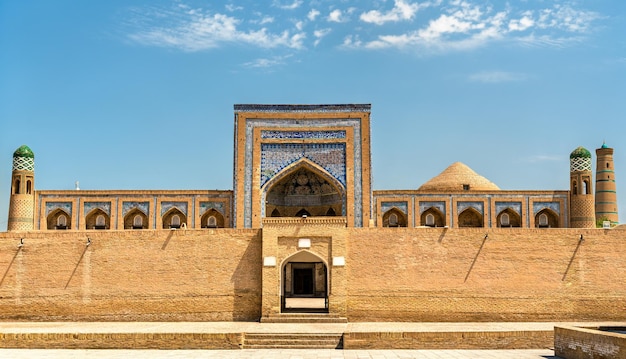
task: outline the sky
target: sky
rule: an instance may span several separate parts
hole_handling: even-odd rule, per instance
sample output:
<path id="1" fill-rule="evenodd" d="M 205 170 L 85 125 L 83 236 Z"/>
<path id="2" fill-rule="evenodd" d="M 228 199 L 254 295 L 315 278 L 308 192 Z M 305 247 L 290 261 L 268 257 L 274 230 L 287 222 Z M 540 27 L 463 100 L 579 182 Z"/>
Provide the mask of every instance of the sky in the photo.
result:
<path id="1" fill-rule="evenodd" d="M 77 180 L 81 189 L 233 189 L 233 104 L 322 104 L 371 103 L 373 189 L 415 189 L 458 160 L 505 190 L 569 190 L 569 153 L 581 145 L 593 152 L 604 143 L 614 148 L 619 210 L 626 219 L 626 2 L 620 0 L 564 1 L 400 0 L 335 0 L 199 1 L 195 0 L 21 1 L 0 0 L 0 232 L 6 229 L 13 152 L 24 143 L 35 152 L 35 189 L 74 189 Z"/>

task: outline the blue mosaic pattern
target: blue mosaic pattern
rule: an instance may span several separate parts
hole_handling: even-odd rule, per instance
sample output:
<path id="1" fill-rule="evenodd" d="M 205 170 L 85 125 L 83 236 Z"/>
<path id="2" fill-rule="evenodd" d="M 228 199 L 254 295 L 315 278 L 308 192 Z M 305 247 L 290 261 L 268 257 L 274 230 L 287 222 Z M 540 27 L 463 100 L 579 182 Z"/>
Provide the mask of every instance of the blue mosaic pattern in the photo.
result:
<path id="1" fill-rule="evenodd" d="M 361 162 L 362 156 L 361 145 L 361 126 L 360 119 L 340 118 L 334 118 L 332 119 L 317 119 L 313 120 L 309 119 L 305 121 L 293 119 L 289 120 L 283 119 L 279 120 L 271 119 L 247 119 L 245 134 L 246 132 L 244 163 L 244 206 L 243 210 L 244 224 L 244 228 L 250 228 L 252 224 L 251 208 L 252 176 L 253 169 L 252 162 L 253 131 L 255 127 L 296 127 L 300 126 L 313 127 L 353 127 L 354 153 L 354 197 L 355 201 L 354 216 L 354 225 L 357 227 L 363 227 L 362 198 L 362 181 Z M 237 183 L 240 179 L 234 176 L 235 202 L 240 194 L 237 192 Z M 237 104 L 235 108 L 237 111 Z"/>
<path id="2" fill-rule="evenodd" d="M 132 201 L 130 202 L 123 202 L 122 207 L 122 216 L 124 217 L 132 210 L 136 208 L 143 212 L 144 214 L 148 216 L 149 214 L 149 202 L 140 202 Z"/>
<path id="3" fill-rule="evenodd" d="M 522 203 L 520 202 L 497 202 L 495 203 L 496 209 L 496 215 L 500 214 L 500 213 L 508 208 L 509 208 L 521 216 L 522 214 Z"/>
<path id="4" fill-rule="evenodd" d="M 542 210 L 546 208 L 550 209 L 559 215 L 560 215 L 560 206 L 559 202 L 534 202 L 533 205 L 533 215 L 535 215 Z"/>
<path id="5" fill-rule="evenodd" d="M 302 158 L 306 158 L 310 160 L 323 168 L 341 183 L 345 188 L 346 184 L 345 159 L 345 143 L 309 144 L 286 144 L 261 144 L 261 187 L 283 169 Z"/>
<path id="6" fill-rule="evenodd" d="M 264 139 L 342 139 L 346 138 L 346 131 L 341 130 L 335 131 L 276 131 L 262 130 L 261 133 L 261 138 Z"/>
<path id="7" fill-rule="evenodd" d="M 186 202 L 169 202 L 171 201 L 165 202 L 166 201 L 162 202 L 161 203 L 161 216 L 162 216 L 166 213 L 173 208 L 177 208 L 180 211 L 186 216 L 187 216 L 188 203 Z"/>
<path id="8" fill-rule="evenodd" d="M 482 215 L 484 215 L 484 203 L 482 202 L 457 202 L 457 214 L 461 214 L 465 209 L 472 208 Z"/>
<path id="9" fill-rule="evenodd" d="M 73 202 L 47 202 L 46 205 L 46 216 L 50 215 L 49 214 L 57 209 L 61 209 L 71 217 L 72 215 Z"/>
<path id="10" fill-rule="evenodd" d="M 225 215 L 224 210 L 224 203 L 222 202 L 215 202 L 211 201 L 213 202 L 200 202 L 200 213 L 202 214 L 206 213 L 209 209 L 214 209 L 219 212 L 223 215 Z"/>
<path id="11" fill-rule="evenodd" d="M 84 205 L 84 214 L 85 216 L 93 210 L 97 208 L 102 210 L 104 212 L 109 216 L 111 215 L 111 202 L 85 202 Z"/>
<path id="12" fill-rule="evenodd" d="M 432 207 L 440 211 L 443 214 L 444 218 L 446 214 L 445 203 L 444 201 L 420 201 L 419 204 L 420 215 L 430 208 Z"/>
<path id="13" fill-rule="evenodd" d="M 395 207 L 401 211 L 406 215 L 408 215 L 408 203 L 405 201 L 399 201 L 397 202 L 381 202 L 381 215 L 383 215 L 389 210 Z"/>

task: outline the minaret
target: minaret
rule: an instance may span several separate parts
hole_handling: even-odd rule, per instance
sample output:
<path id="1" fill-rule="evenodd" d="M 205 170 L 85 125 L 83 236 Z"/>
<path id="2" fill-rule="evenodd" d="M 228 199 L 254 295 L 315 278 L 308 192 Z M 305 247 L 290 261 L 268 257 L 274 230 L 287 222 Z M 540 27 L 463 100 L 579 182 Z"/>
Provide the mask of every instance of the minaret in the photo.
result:
<path id="1" fill-rule="evenodd" d="M 8 217 L 8 222 L 7 231 L 25 231 L 34 229 L 34 212 L 35 208 L 34 191 L 34 154 L 28 146 L 24 145 L 16 150 L 13 155 L 13 160 L 11 190 Z"/>
<path id="2" fill-rule="evenodd" d="M 570 228 L 595 228 L 596 224 L 595 219 L 595 214 L 594 197 L 592 187 L 592 174 L 591 153 L 586 149 L 582 147 L 577 147 L 570 155 Z"/>
<path id="3" fill-rule="evenodd" d="M 600 148 L 596 149 L 597 164 L 596 165 L 596 181 L 595 204 L 595 212 L 597 220 L 610 221 L 612 225 L 618 224 L 618 211 L 613 157 L 614 149 L 607 146 L 605 142 Z"/>

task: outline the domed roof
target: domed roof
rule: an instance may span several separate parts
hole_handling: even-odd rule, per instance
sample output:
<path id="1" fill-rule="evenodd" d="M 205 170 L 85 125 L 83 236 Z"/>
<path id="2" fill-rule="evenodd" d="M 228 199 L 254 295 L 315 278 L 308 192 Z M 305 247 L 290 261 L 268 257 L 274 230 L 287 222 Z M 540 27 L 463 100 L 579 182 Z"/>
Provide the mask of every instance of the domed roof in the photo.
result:
<path id="1" fill-rule="evenodd" d="M 499 187 L 484 177 L 478 174 L 466 165 L 460 162 L 455 162 L 438 175 L 434 177 L 427 182 L 420 186 L 418 190 L 423 191 L 460 191 L 464 190 L 477 191 L 496 191 L 501 189 Z"/>
<path id="2" fill-rule="evenodd" d="M 603 143 L 601 147 L 603 149 L 609 148 L 607 144 L 604 142 Z"/>
<path id="3" fill-rule="evenodd" d="M 34 158 L 34 154 L 32 150 L 27 146 L 26 145 L 22 145 L 14 152 L 13 157 L 21 157 Z"/>
<path id="4" fill-rule="evenodd" d="M 591 158 L 592 156 L 590 152 L 588 150 L 581 146 L 580 146 L 574 150 L 570 155 L 570 159 L 577 158 Z"/>

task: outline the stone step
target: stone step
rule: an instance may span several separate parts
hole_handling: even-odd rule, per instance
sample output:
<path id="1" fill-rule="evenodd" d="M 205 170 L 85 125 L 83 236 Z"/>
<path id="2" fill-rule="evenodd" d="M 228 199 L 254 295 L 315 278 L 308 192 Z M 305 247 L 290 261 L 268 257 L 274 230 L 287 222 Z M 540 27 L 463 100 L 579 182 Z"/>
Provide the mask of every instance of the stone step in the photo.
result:
<path id="1" fill-rule="evenodd" d="M 260 322 L 263 323 L 346 323 L 348 322 L 347 318 L 329 314 L 325 313 L 315 314 L 317 313 L 282 313 L 280 314 L 273 314 L 266 317 L 261 317 Z"/>
<path id="2" fill-rule="evenodd" d="M 342 348 L 342 333 L 246 333 L 243 342 L 243 348 L 248 349 L 290 348 L 291 349 L 333 349 Z"/>

